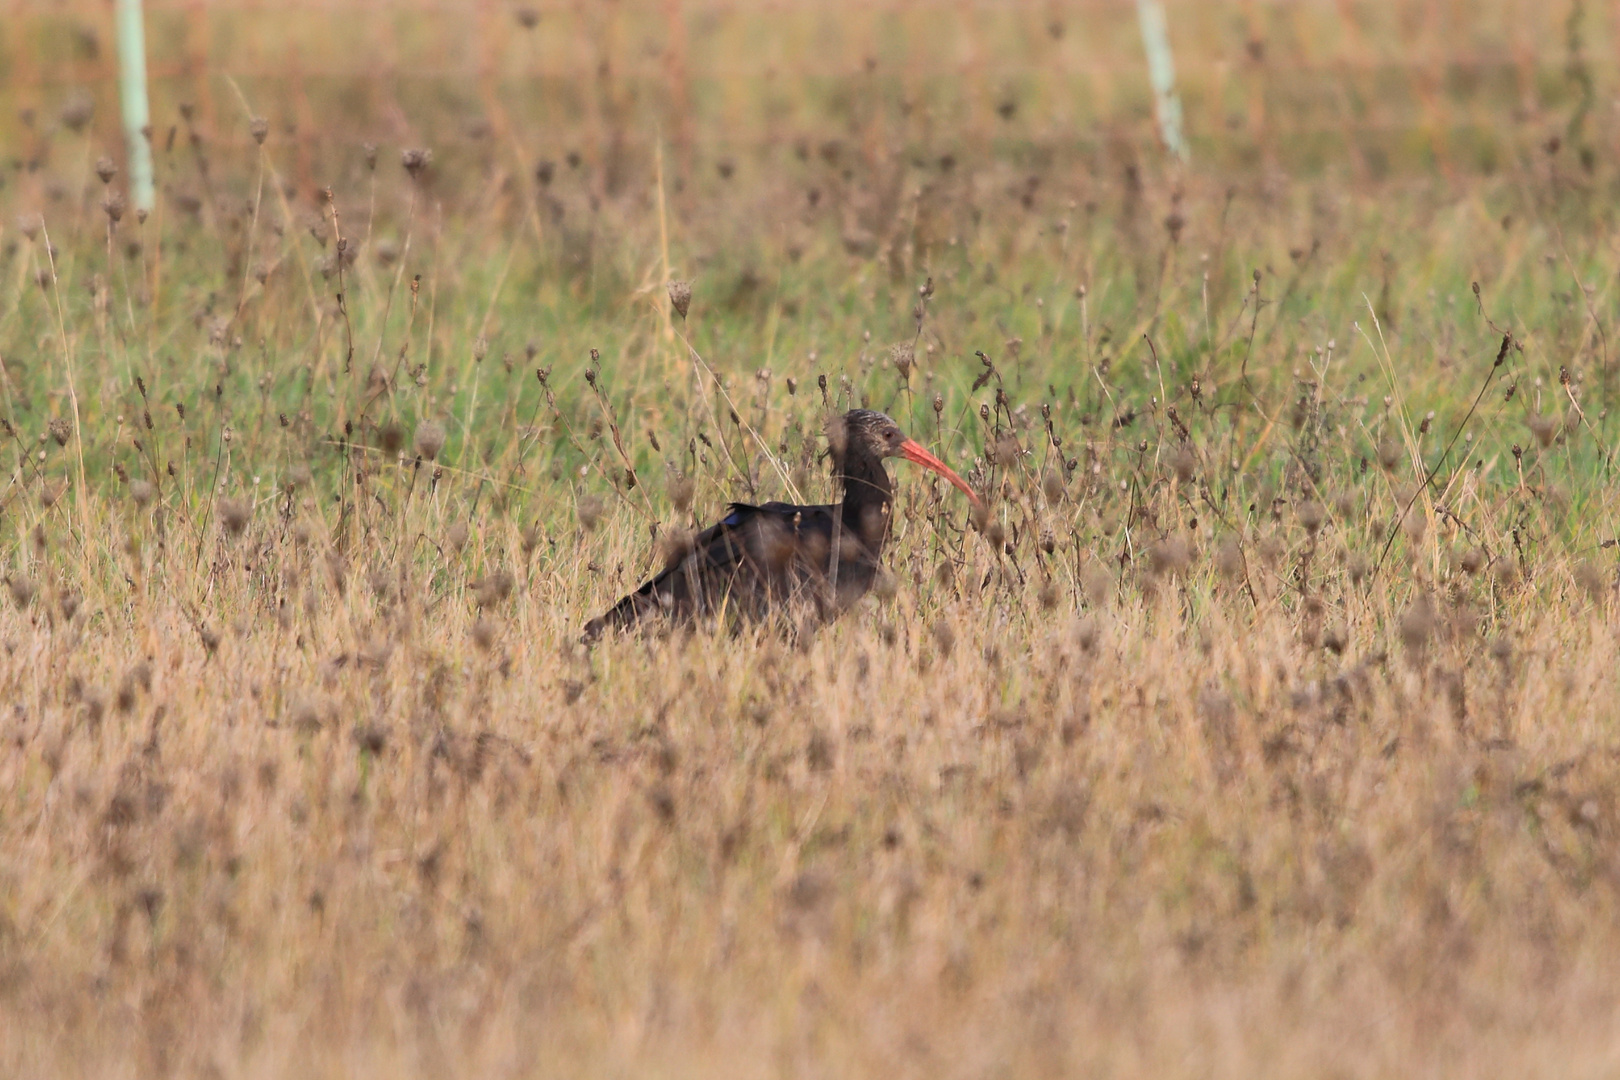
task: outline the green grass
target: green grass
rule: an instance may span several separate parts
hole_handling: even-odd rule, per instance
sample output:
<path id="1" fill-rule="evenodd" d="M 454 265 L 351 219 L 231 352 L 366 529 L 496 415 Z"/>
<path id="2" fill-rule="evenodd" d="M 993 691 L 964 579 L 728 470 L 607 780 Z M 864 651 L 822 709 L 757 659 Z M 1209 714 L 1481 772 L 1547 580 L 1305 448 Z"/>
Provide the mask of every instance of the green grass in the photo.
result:
<path id="1" fill-rule="evenodd" d="M 95 160 L 116 144 L 105 107 L 79 132 L 38 101 L 0 195 L 0 532 L 7 593 L 0 601 L 0 1066 L 10 1076 L 553 1075 L 1607 1075 L 1616 1059 L 1616 831 L 1615 212 L 1607 114 L 1577 111 L 1599 16 L 1527 26 L 1514 54 L 1507 7 L 1402 26 L 1406 14 L 1176 9 L 1195 165 L 1160 159 L 1132 75 L 1104 67 L 1075 120 L 1069 87 L 1131 24 L 1011 8 L 977 13 L 981 64 L 958 66 L 959 26 L 923 5 L 758 17 L 689 8 L 689 125 L 664 110 L 665 14 L 631 4 L 613 19 L 546 9 L 535 37 L 512 34 L 503 8 L 458 38 L 426 11 L 362 26 L 323 9 L 285 27 L 210 8 L 201 53 L 217 66 L 188 124 L 158 83 L 159 207 L 109 226 Z M 885 409 L 985 493 L 993 511 L 977 524 L 954 489 L 901 464 L 886 587 L 829 625 L 659 628 L 582 647 L 582 624 L 658 567 L 665 535 L 716 519 L 729 499 L 829 498 L 823 421 L 856 404 Z M 1437 91 L 1366 73 L 1454 48 L 1500 49 L 1513 69 L 1450 64 Z M 624 59 L 596 80 L 560 76 L 574 44 Z M 60 41 L 41 28 L 95 14 L 68 8 L 19 21 L 16 41 Z M 96 61 L 9 49 L 21 73 Z M 383 58 L 343 69 L 360 28 L 381 35 Z M 291 44 L 328 83 L 278 70 Z M 274 119 L 262 152 L 246 134 L 252 109 Z M 693 283 L 687 316 L 671 313 L 669 281 Z M 400 165 L 410 147 L 434 149 L 417 178 Z M 488 80 L 463 50 L 492 48 Z"/>

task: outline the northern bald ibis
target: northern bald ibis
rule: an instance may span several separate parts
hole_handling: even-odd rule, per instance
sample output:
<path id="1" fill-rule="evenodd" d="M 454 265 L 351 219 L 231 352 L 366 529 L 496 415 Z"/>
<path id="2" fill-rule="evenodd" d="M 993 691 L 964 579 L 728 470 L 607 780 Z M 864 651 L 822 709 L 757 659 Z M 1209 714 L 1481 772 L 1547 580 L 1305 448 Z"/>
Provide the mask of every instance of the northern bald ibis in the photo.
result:
<path id="1" fill-rule="evenodd" d="M 587 642 L 613 627 L 630 627 L 650 616 L 691 617 L 728 610 L 747 617 L 760 617 L 800 601 L 810 604 L 822 618 L 832 616 L 864 595 L 873 585 L 889 530 L 894 487 L 883 460 L 900 457 L 941 474 L 980 508 L 983 504 L 967 482 L 921 445 L 904 435 L 896 421 L 881 412 L 856 408 L 829 423 L 829 445 L 842 502 L 822 505 L 732 503 L 724 519 L 672 548 L 665 569 L 584 627 Z"/>

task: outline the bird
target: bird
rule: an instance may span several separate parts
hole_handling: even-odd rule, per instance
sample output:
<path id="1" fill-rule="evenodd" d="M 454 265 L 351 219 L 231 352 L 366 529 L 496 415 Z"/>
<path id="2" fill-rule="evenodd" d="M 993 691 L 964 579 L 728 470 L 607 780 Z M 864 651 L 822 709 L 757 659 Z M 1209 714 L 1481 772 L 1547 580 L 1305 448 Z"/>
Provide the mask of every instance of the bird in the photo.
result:
<path id="1" fill-rule="evenodd" d="M 823 618 L 834 617 L 869 591 L 879 572 L 879 560 L 889 532 L 894 486 L 883 460 L 897 456 L 936 472 L 962 491 L 981 515 L 984 504 L 972 487 L 935 455 L 907 436 L 890 416 L 872 409 L 855 409 L 828 421 L 828 439 L 835 480 L 843 492 L 841 502 L 817 505 L 729 503 L 728 513 L 712 527 L 666 544 L 665 569 L 584 626 L 583 640 L 593 642 L 611 628 L 633 628 L 650 617 L 686 619 L 727 612 L 742 618 L 759 619 L 800 606 Z"/>

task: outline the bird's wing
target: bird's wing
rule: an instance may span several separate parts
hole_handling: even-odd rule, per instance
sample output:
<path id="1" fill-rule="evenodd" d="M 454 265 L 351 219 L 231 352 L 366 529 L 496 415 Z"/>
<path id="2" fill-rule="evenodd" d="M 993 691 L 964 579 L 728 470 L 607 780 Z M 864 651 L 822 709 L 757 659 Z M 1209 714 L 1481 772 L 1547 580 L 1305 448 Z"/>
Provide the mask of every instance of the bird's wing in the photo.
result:
<path id="1" fill-rule="evenodd" d="M 648 613 L 667 612 L 694 614 L 712 610 L 725 600 L 745 609 L 764 608 L 800 589 L 805 583 L 827 573 L 831 539 L 837 527 L 834 506 L 773 502 L 762 505 L 731 503 L 724 518 L 673 549 L 663 570 L 586 627 L 586 638 L 593 638 L 608 626 L 630 624 Z"/>

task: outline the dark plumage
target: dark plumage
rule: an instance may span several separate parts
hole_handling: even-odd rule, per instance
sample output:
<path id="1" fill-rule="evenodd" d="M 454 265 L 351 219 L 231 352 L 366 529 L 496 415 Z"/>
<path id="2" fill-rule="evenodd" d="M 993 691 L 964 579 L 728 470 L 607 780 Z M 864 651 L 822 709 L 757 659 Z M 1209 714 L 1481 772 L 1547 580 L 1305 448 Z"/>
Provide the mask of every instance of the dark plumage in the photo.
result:
<path id="1" fill-rule="evenodd" d="M 760 617 L 794 603 L 806 603 L 824 617 L 834 615 L 866 593 L 874 581 L 889 527 L 894 487 L 882 459 L 900 456 L 938 472 L 979 505 L 978 497 L 961 477 L 928 451 L 902 433 L 896 422 L 883 413 L 858 408 L 831 422 L 829 436 L 835 478 L 844 493 L 840 503 L 819 505 L 732 503 L 725 519 L 671 549 L 665 570 L 585 626 L 585 639 L 593 640 L 610 627 L 630 627 L 648 615 L 698 616 L 726 609 L 747 617 Z"/>

